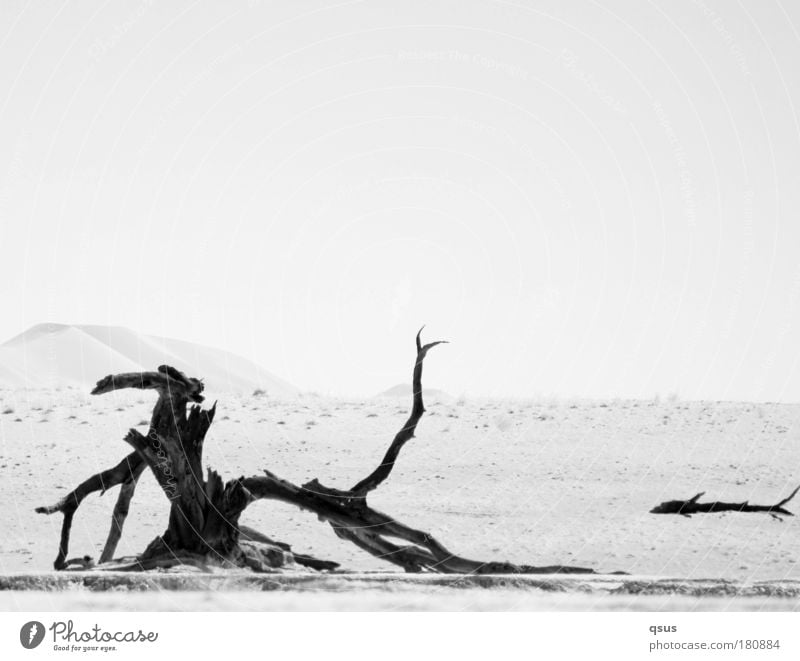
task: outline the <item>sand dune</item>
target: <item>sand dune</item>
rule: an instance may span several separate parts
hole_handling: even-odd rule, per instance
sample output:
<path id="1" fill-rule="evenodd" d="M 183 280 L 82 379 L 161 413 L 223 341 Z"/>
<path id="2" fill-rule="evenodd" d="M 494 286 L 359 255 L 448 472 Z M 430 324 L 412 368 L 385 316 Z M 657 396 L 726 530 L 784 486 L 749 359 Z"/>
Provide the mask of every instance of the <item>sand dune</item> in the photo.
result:
<path id="1" fill-rule="evenodd" d="M 410 400 L 412 396 L 412 389 L 411 384 L 398 384 L 376 395 L 376 397 L 399 398 Z M 433 388 L 428 388 L 423 386 L 423 396 L 427 399 L 432 399 L 440 401 L 451 401 L 456 399 L 444 391 Z"/>
<path id="2" fill-rule="evenodd" d="M 226 351 L 181 341 L 145 335 L 123 327 L 47 323 L 34 326 L 0 346 L 0 388 L 50 388 L 64 386 L 88 387 L 108 373 L 150 370 L 165 362 L 191 375 L 202 377 L 209 388 L 218 391 L 249 392 L 259 388 L 271 395 L 283 397 L 298 394 L 295 387 L 246 359 Z"/>

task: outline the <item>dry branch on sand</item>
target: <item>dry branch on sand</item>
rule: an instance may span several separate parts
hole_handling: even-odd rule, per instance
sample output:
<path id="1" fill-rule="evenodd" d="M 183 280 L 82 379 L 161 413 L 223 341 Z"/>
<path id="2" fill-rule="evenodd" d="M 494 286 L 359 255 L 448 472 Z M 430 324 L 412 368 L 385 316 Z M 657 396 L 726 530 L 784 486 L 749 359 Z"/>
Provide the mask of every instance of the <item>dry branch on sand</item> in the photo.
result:
<path id="1" fill-rule="evenodd" d="M 135 450 L 114 467 L 91 477 L 53 506 L 37 508 L 37 512 L 49 514 L 60 511 L 64 515 L 56 569 L 94 566 L 89 558 L 67 560 L 72 519 L 82 500 L 91 493 L 122 485 L 108 538 L 97 568 L 139 570 L 189 565 L 205 569 L 212 567 L 248 567 L 256 571 L 270 571 L 293 562 L 317 570 L 336 569 L 336 563 L 293 552 L 287 544 L 275 541 L 254 530 L 239 525 L 240 514 L 255 500 L 278 500 L 316 514 L 320 520 L 328 522 L 337 536 L 409 572 L 470 573 L 478 574 L 595 573 L 590 569 L 561 565 L 540 567 L 497 561 L 478 561 L 456 556 L 430 534 L 408 526 L 369 506 L 366 496 L 388 478 L 404 445 L 411 439 L 424 412 L 421 381 L 424 357 L 440 341 L 423 345 L 417 333 L 412 409 L 408 420 L 395 437 L 377 468 L 347 491 L 324 486 L 315 479 L 299 487 L 265 470 L 263 475 L 233 479 L 224 484 L 220 476 L 210 468 L 204 475 L 202 460 L 203 441 L 215 415 L 216 405 L 202 410 L 204 383 L 166 365 L 153 372 L 110 375 L 98 382 L 92 393 L 96 395 L 124 388 L 153 389 L 159 394 L 146 436 L 131 428 L 124 440 Z M 146 468 L 150 469 L 171 504 L 168 529 L 136 557 L 111 562 L 138 479 Z"/>
<path id="2" fill-rule="evenodd" d="M 740 503 L 731 503 L 716 501 L 703 503 L 697 502 L 706 492 L 700 492 L 688 500 L 678 500 L 666 501 L 653 508 L 649 513 L 660 514 L 678 514 L 688 517 L 697 513 L 715 513 L 729 511 L 751 513 L 767 513 L 777 520 L 782 521 L 781 516 L 793 516 L 793 513 L 783 508 L 798 492 L 800 485 L 788 497 L 773 505 L 751 505 L 748 500 Z"/>

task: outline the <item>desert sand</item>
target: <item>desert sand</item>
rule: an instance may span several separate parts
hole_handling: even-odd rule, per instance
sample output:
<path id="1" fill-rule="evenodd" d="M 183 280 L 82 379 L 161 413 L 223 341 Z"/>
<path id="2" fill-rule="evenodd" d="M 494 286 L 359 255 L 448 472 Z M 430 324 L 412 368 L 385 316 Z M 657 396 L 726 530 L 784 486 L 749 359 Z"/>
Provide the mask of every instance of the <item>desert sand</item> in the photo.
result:
<path id="1" fill-rule="evenodd" d="M 373 505 L 435 535 L 460 555 L 546 565 L 558 562 L 641 575 L 747 581 L 800 579 L 797 554 L 798 519 L 776 520 L 768 515 L 731 513 L 683 516 L 649 514 L 655 504 L 705 491 L 708 499 L 773 503 L 788 495 L 798 479 L 800 405 L 657 401 L 488 401 L 463 399 L 453 403 L 428 402 L 428 411 L 389 480 L 370 498 Z M 0 391 L 0 462 L 4 507 L 0 512 L 0 572 L 47 571 L 56 553 L 61 517 L 35 514 L 33 508 L 54 502 L 90 474 L 114 464 L 129 451 L 122 438 L 130 426 L 147 427 L 153 394 L 125 391 L 95 398 L 78 389 Z M 228 477 L 256 473 L 264 467 L 299 484 L 314 477 L 329 485 L 350 485 L 374 467 L 407 413 L 409 403 L 399 400 L 342 401 L 307 396 L 285 401 L 259 396 L 208 392 L 219 399 L 218 414 L 206 443 L 206 463 Z M 343 542 L 314 517 L 278 503 L 260 502 L 248 509 L 242 521 L 301 550 L 337 561 L 353 571 L 387 570 L 392 567 Z M 167 503 L 149 474 L 141 480 L 118 552 L 122 555 L 137 553 L 166 526 Z M 89 497 L 80 508 L 73 527 L 71 555 L 99 555 L 108 529 L 116 492 Z"/>
<path id="2" fill-rule="evenodd" d="M 773 504 L 787 496 L 800 480 L 800 405 L 759 403 L 683 402 L 676 398 L 646 401 L 492 400 L 433 396 L 426 401 L 428 411 L 388 481 L 369 497 L 373 506 L 433 534 L 461 556 L 544 565 L 561 563 L 654 577 L 740 581 L 800 581 L 798 549 L 800 519 L 788 517 L 782 522 L 766 514 L 721 513 L 687 517 L 648 513 L 658 503 L 706 492 L 705 499 Z M 91 474 L 116 464 L 130 449 L 121 440 L 130 426 L 145 432 L 155 394 L 128 390 L 93 398 L 81 384 L 54 388 L 0 388 L 0 497 L 0 574 L 48 571 L 56 554 L 62 516 L 34 514 L 34 507 L 55 502 Z M 206 441 L 205 461 L 225 478 L 258 473 L 263 467 L 299 484 L 316 477 L 329 486 L 349 486 L 373 469 L 407 415 L 410 403 L 404 396 L 348 400 L 306 395 L 283 397 L 207 387 L 208 403 L 219 400 L 217 416 Z M 340 562 L 343 569 L 361 572 L 394 570 L 391 566 L 340 540 L 313 516 L 277 502 L 259 502 L 247 509 L 241 522 L 308 553 Z M 166 528 L 168 504 L 149 472 L 140 482 L 117 554 L 134 555 Z M 117 491 L 88 497 L 78 512 L 73 527 L 70 556 L 100 556 Z M 105 364 L 92 364 L 94 380 L 106 374 Z"/>
<path id="3" fill-rule="evenodd" d="M 34 611 L 226 610 L 231 611 L 264 610 L 363 611 L 367 610 L 526 611 L 568 610 L 573 611 L 799 611 L 800 581 L 739 582 L 714 579 L 692 580 L 619 575 L 464 576 L 378 572 L 334 574 L 283 571 L 272 574 L 234 572 L 198 573 L 175 568 L 164 572 L 136 573 L 78 571 L 0 575 L 0 609 Z"/>

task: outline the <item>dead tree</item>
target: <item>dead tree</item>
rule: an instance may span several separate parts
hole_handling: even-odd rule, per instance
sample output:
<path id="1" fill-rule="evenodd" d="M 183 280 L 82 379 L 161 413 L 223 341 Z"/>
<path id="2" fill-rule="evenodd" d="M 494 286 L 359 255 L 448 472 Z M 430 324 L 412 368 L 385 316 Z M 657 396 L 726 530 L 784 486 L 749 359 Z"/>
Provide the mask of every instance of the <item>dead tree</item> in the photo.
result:
<path id="1" fill-rule="evenodd" d="M 256 571 L 269 571 L 292 562 L 318 570 L 333 570 L 338 564 L 293 552 L 290 547 L 238 523 L 243 510 L 256 500 L 278 500 L 310 512 L 331 525 L 335 534 L 373 555 L 413 572 L 496 574 L 529 573 L 595 573 L 589 569 L 558 564 L 543 567 L 467 559 L 454 554 L 430 534 L 404 524 L 368 505 L 367 496 L 388 478 L 404 445 L 412 438 L 424 411 L 422 392 L 422 368 L 426 353 L 441 341 L 422 345 L 419 332 L 416 338 L 416 359 L 413 371 L 413 395 L 411 415 L 393 440 L 377 468 L 349 489 L 341 490 L 325 486 L 315 479 L 299 487 L 265 470 L 263 475 L 236 478 L 225 483 L 214 470 L 203 471 L 202 454 L 204 439 L 214 418 L 216 403 L 209 409 L 202 409 L 204 383 L 165 365 L 153 372 L 110 375 L 98 382 L 92 393 L 97 395 L 124 388 L 154 389 L 158 394 L 147 435 L 131 429 L 124 439 L 134 450 L 116 466 L 91 477 L 53 506 L 37 508 L 37 512 L 48 514 L 61 512 L 64 518 L 55 569 L 92 566 L 88 557 L 67 561 L 72 520 L 82 500 L 91 493 L 122 485 L 113 514 L 111 529 L 97 568 L 140 570 L 181 565 L 235 567 L 248 567 Z M 148 467 L 170 503 L 169 527 L 137 557 L 112 560 L 139 477 Z"/>
<path id="2" fill-rule="evenodd" d="M 777 520 L 782 521 L 781 516 L 793 516 L 793 513 L 783 508 L 798 492 L 800 485 L 788 497 L 773 505 L 751 505 L 748 500 L 740 503 L 731 503 L 716 501 L 703 503 L 697 502 L 706 492 L 701 492 L 688 500 L 678 500 L 666 501 L 653 508 L 649 513 L 660 514 L 678 514 L 688 517 L 697 513 L 715 513 L 729 511 L 751 513 L 767 513 Z"/>

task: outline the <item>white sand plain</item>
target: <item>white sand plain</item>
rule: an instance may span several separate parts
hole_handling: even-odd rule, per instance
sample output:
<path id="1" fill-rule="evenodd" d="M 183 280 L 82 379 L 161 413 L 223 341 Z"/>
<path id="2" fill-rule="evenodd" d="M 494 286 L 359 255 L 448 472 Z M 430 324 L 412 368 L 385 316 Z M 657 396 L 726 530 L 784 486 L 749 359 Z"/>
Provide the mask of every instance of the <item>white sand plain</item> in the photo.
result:
<path id="1" fill-rule="evenodd" d="M 544 565 L 562 563 L 651 576 L 783 581 L 800 580 L 800 517 L 781 522 L 765 514 L 652 515 L 648 511 L 663 500 L 684 499 L 705 490 L 707 499 L 772 504 L 785 497 L 800 482 L 800 405 L 665 401 L 496 401 L 463 399 L 445 402 L 429 401 L 415 439 L 406 446 L 390 479 L 369 497 L 372 505 L 409 524 L 429 531 L 455 552 L 468 557 Z M 86 477 L 116 463 L 129 451 L 122 438 L 130 426 L 146 427 L 155 394 L 128 390 L 95 398 L 79 387 L 44 390 L 0 390 L 0 485 L 4 505 L 0 510 L 0 573 L 49 570 L 57 549 L 61 517 L 35 514 L 34 507 L 56 501 Z M 348 402 L 309 396 L 280 401 L 268 397 L 208 392 L 209 404 L 218 396 L 218 415 L 206 441 L 206 463 L 227 478 L 268 469 L 299 484 L 315 476 L 328 486 L 349 487 L 373 468 L 407 415 L 410 401 L 387 398 Z M 301 550 L 340 562 L 345 569 L 365 571 L 394 569 L 341 540 L 313 516 L 279 503 L 253 503 L 241 521 Z M 135 554 L 166 527 L 168 504 L 149 474 L 139 483 L 118 555 Z M 70 554 L 100 556 L 117 491 L 85 500 L 74 521 Z M 338 595 L 325 602 L 339 609 L 348 598 Z M 293 597 L 270 597 L 287 605 Z M 787 507 L 800 513 L 800 501 Z"/>

